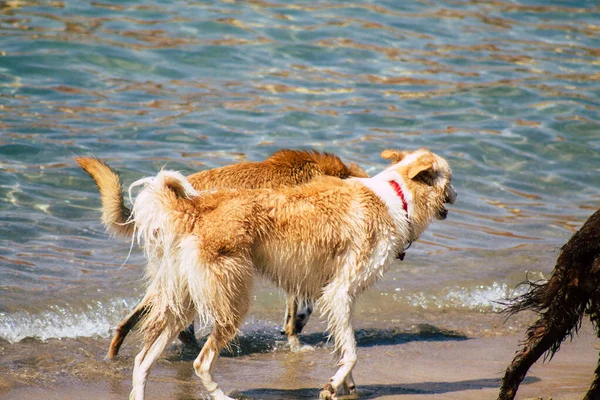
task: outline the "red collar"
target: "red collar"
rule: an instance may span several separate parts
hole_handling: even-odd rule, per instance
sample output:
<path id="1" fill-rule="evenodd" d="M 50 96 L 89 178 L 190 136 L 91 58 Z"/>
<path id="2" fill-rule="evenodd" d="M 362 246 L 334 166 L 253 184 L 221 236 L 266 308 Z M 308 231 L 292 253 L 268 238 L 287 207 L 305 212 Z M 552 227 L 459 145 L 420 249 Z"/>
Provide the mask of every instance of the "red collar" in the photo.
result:
<path id="1" fill-rule="evenodd" d="M 396 181 L 390 179 L 389 183 L 395 191 L 396 193 L 399 197 L 401 199 L 403 208 L 406 213 L 408 219 L 408 205 L 401 187 Z"/>

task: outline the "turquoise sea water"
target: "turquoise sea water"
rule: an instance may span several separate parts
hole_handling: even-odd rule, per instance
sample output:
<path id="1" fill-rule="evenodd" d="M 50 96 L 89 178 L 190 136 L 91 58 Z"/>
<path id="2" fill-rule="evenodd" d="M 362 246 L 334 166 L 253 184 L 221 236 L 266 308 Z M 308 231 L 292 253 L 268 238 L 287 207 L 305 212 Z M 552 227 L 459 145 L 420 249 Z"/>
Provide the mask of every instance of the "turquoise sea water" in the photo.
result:
<path id="1" fill-rule="evenodd" d="M 527 273 L 534 278 L 547 276 L 559 248 L 600 203 L 600 7 L 596 1 L 339 1 L 66 1 L 0 1 L 0 340 L 17 341 L 30 336 L 43 338 L 104 335 L 135 305 L 143 290 L 143 259 L 136 249 L 125 264 L 130 245 L 125 241 L 108 238 L 100 221 L 99 198 L 92 180 L 74 164 L 74 156 L 94 155 L 119 170 L 126 185 L 165 166 L 187 173 L 246 160 L 261 160 L 279 148 L 313 148 L 334 153 L 374 174 L 385 165 L 379 154 L 385 148 L 413 149 L 425 146 L 447 158 L 453 168 L 458 199 L 446 221 L 434 223 L 429 231 L 363 300 L 358 310 L 388 313 L 447 309 L 486 314 L 498 310 L 494 300 L 507 295 Z M 254 320 L 261 325 L 262 312 L 280 308 L 282 296 L 267 284 L 257 287 Z"/>

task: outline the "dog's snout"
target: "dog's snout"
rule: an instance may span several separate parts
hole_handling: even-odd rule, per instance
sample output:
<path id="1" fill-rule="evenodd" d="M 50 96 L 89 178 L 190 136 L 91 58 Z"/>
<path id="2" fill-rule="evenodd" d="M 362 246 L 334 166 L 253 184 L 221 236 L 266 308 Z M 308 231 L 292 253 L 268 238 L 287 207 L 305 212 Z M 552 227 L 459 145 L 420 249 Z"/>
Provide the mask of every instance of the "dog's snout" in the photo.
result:
<path id="1" fill-rule="evenodd" d="M 445 202 L 450 204 L 454 204 L 456 200 L 457 196 L 457 194 L 455 190 L 451 184 L 450 184 L 447 189 L 446 197 Z"/>
<path id="2" fill-rule="evenodd" d="M 448 214 L 448 210 L 444 208 L 439 212 L 438 219 L 442 220 L 446 219 Z"/>

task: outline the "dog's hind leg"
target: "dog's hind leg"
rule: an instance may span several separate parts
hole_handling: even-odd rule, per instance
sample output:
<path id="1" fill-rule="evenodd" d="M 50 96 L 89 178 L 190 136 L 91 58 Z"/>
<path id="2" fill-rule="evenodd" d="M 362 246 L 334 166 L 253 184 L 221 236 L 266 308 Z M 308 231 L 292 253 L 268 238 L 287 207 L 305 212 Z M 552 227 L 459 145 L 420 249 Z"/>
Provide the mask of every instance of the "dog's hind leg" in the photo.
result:
<path id="1" fill-rule="evenodd" d="M 216 328 L 207 340 L 200 353 L 195 360 L 193 365 L 196 373 L 200 378 L 204 386 L 210 394 L 212 400 L 232 400 L 233 399 L 225 395 L 214 380 L 213 375 L 214 367 L 220 351 L 228 341 L 219 341 L 217 337 L 221 336 L 220 329 Z"/>
<path id="2" fill-rule="evenodd" d="M 213 400 L 234 400 L 224 394 L 215 381 L 213 374 L 215 363 L 219 356 L 220 350 L 227 346 L 237 333 L 239 327 L 249 308 L 253 276 L 253 267 L 251 262 L 244 257 L 224 256 L 211 263 L 202 264 L 202 268 L 205 272 L 204 279 L 196 282 L 197 286 L 194 291 L 197 295 L 198 304 L 202 304 L 210 312 L 213 323 L 213 328 L 211 333 L 193 364 L 196 373 L 199 377 Z M 200 315 L 201 320 L 204 315 Z"/>
<path id="3" fill-rule="evenodd" d="M 177 332 L 171 332 L 168 330 L 163 330 L 156 340 L 149 344 L 145 344 L 141 352 L 136 357 L 133 372 L 133 387 L 129 399 L 132 400 L 144 400 L 145 387 L 150 370 L 154 362 L 155 362 L 166 347 L 174 338 Z"/>
<path id="4" fill-rule="evenodd" d="M 579 320 L 578 316 L 569 314 L 565 315 L 550 307 L 536 323 L 527 330 L 527 338 L 523 344 L 523 348 L 519 351 L 506 371 L 502 381 L 498 400 L 513 400 L 520 384 L 523 380 L 531 366 L 545 353 L 549 351 L 555 352 L 562 342 L 573 328 L 575 328 Z"/>
<path id="5" fill-rule="evenodd" d="M 204 386 L 210 394 L 212 400 L 234 400 L 225 395 L 214 380 L 213 373 L 216 360 L 218 359 L 220 350 L 224 348 L 237 333 L 237 329 L 246 311 L 242 310 L 231 310 L 235 319 L 236 323 L 232 324 L 223 324 L 216 322 L 211 333 L 193 364 L 196 373 L 200 378 Z M 247 305 L 249 299 L 245 299 Z M 223 309 L 220 311 L 228 311 Z"/>
<path id="6" fill-rule="evenodd" d="M 130 314 L 121 321 L 117 327 L 114 335 L 109 346 L 109 350 L 105 359 L 112 359 L 117 356 L 125 338 L 130 332 L 148 312 L 148 306 L 145 299 L 143 299 Z M 181 331 L 178 336 L 179 340 L 185 345 L 199 347 L 198 343 L 195 336 L 194 326 L 191 323 L 187 328 Z"/>
<path id="7" fill-rule="evenodd" d="M 187 309 L 184 314 L 184 318 L 177 318 L 168 308 L 159 314 L 161 319 L 157 321 L 157 328 L 152 328 L 146 332 L 146 336 L 144 345 L 142 349 L 135 359 L 132 382 L 133 386 L 129 399 L 132 400 L 143 400 L 147 379 L 151 368 L 168 344 L 172 341 L 182 328 L 186 326 L 193 318 L 194 312 L 192 308 Z"/>
<path id="8" fill-rule="evenodd" d="M 147 311 L 147 307 L 141 303 L 134 309 L 134 311 L 121 321 L 117 327 L 114 335 L 111 341 L 106 359 L 112 359 L 117 356 L 121 346 L 125 338 L 131 330 L 139 321 L 143 317 Z"/>
<path id="9" fill-rule="evenodd" d="M 147 296 L 145 296 L 131 313 L 120 322 L 116 329 L 110 344 L 108 353 L 106 357 L 108 359 L 112 359 L 117 356 L 121 346 L 125 338 L 131 330 L 137 325 L 141 318 L 145 316 L 148 311 Z"/>
<path id="10" fill-rule="evenodd" d="M 148 312 L 148 306 L 144 298 L 131 313 L 120 322 L 116 329 L 110 344 L 106 359 L 112 359 L 117 356 L 125 338 L 130 332 Z M 195 336 L 195 332 L 193 324 L 191 324 L 178 334 L 178 338 L 185 346 L 194 346 L 199 347 L 198 343 Z"/>

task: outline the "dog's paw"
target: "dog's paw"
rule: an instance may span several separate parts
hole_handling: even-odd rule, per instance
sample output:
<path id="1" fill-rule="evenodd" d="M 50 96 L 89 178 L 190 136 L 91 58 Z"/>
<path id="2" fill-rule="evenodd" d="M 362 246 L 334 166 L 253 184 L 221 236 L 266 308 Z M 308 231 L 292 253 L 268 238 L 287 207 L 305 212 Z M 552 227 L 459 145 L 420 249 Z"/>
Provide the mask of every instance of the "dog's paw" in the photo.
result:
<path id="1" fill-rule="evenodd" d="M 313 351 L 315 350 L 314 346 L 304 344 L 304 345 L 299 343 L 298 345 L 294 346 L 290 346 L 290 351 L 293 353 L 308 352 Z"/>
<path id="2" fill-rule="evenodd" d="M 319 395 L 319 399 L 322 400 L 334 400 L 338 399 L 335 396 L 335 391 L 333 387 L 330 383 L 329 383 L 324 386 Z"/>
<path id="3" fill-rule="evenodd" d="M 354 400 L 359 399 L 359 394 L 357 390 L 356 389 L 352 389 L 348 394 L 341 394 L 336 396 L 335 399 L 338 400 Z"/>
<path id="4" fill-rule="evenodd" d="M 358 399 L 358 392 L 353 383 L 352 386 L 348 386 L 348 384 L 344 383 L 338 389 L 336 392 L 336 399 L 343 400 L 351 400 Z"/>

